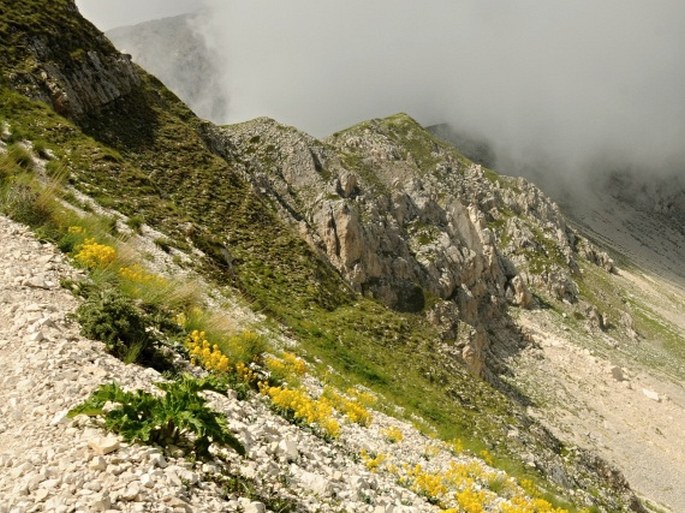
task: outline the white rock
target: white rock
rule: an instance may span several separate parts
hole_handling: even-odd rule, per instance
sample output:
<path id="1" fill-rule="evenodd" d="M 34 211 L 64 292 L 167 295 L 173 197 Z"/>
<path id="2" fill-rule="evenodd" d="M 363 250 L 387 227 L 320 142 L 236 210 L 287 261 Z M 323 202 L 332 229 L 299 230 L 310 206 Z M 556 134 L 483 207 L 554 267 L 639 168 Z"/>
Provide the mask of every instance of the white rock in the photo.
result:
<path id="1" fill-rule="evenodd" d="M 176 486 L 183 486 L 183 483 L 177 472 L 178 468 L 176 467 L 170 467 L 166 469 L 165 474 L 169 483 Z"/>
<path id="2" fill-rule="evenodd" d="M 141 475 L 140 480 L 141 485 L 149 488 L 153 487 L 153 480 L 150 474 L 145 474 Z"/>
<path id="3" fill-rule="evenodd" d="M 299 477 L 302 487 L 319 496 L 323 497 L 329 494 L 331 487 L 329 481 L 324 476 L 311 472 L 303 471 Z"/>
<path id="4" fill-rule="evenodd" d="M 119 449 L 120 445 L 118 438 L 111 436 L 104 437 L 93 438 L 88 441 L 88 445 L 96 454 L 105 455 L 113 452 Z"/>
<path id="5" fill-rule="evenodd" d="M 34 495 L 36 501 L 41 502 L 45 501 L 49 494 L 49 490 L 45 488 L 39 488 Z"/>
<path id="6" fill-rule="evenodd" d="M 88 465 L 90 469 L 98 471 L 103 471 L 107 468 L 107 464 L 105 459 L 101 456 L 96 456 L 90 461 L 89 465 Z"/>
<path id="7" fill-rule="evenodd" d="M 649 389 L 643 388 L 642 391 L 643 395 L 644 395 L 648 398 L 656 402 L 661 402 L 661 399 L 657 392 L 653 391 Z"/>
<path id="8" fill-rule="evenodd" d="M 90 480 L 84 484 L 84 489 L 89 490 L 94 492 L 98 492 L 102 490 L 102 485 L 100 481 L 96 480 Z"/>
<path id="9" fill-rule="evenodd" d="M 167 462 L 163 455 L 159 453 L 156 453 L 150 456 L 150 461 L 154 467 L 165 468 L 167 467 Z"/>
<path id="10" fill-rule="evenodd" d="M 36 276 L 37 277 L 32 277 L 28 279 L 24 280 L 23 285 L 34 288 L 49 289 L 50 287 L 43 278 Z"/>
<path id="11" fill-rule="evenodd" d="M 264 513 L 266 512 L 266 508 L 264 504 L 260 502 L 255 501 L 249 503 L 244 506 L 244 513 Z"/>
<path id="12" fill-rule="evenodd" d="M 104 493 L 96 498 L 91 505 L 92 510 L 95 511 L 100 512 L 108 510 L 112 505 L 111 500 L 108 493 Z"/>
<path id="13" fill-rule="evenodd" d="M 37 331 L 35 332 L 30 334 L 25 338 L 26 342 L 31 343 L 38 343 L 44 340 L 45 338 L 42 332 L 43 331 Z"/>
<path id="14" fill-rule="evenodd" d="M 349 480 L 351 490 L 356 490 L 357 492 L 365 490 L 372 488 L 370 484 L 364 477 L 357 475 L 353 475 Z"/>
<path id="15" fill-rule="evenodd" d="M 54 426 L 66 422 L 68 419 L 67 414 L 68 416 L 69 409 L 65 409 L 59 411 L 55 413 L 50 423 L 50 425 Z"/>
<path id="16" fill-rule="evenodd" d="M 299 456 L 298 446 L 295 440 L 290 437 L 286 437 L 278 443 L 277 450 L 278 454 L 284 458 L 289 462 L 294 462 L 298 460 Z"/>
<path id="17" fill-rule="evenodd" d="M 396 509 L 394 505 L 390 504 L 386 505 L 380 505 L 375 507 L 374 512 L 375 513 L 395 513 Z"/>
<path id="18" fill-rule="evenodd" d="M 140 487 L 139 483 L 136 482 L 129 484 L 121 496 L 122 499 L 126 501 L 135 501 L 138 497 L 140 493 Z"/>

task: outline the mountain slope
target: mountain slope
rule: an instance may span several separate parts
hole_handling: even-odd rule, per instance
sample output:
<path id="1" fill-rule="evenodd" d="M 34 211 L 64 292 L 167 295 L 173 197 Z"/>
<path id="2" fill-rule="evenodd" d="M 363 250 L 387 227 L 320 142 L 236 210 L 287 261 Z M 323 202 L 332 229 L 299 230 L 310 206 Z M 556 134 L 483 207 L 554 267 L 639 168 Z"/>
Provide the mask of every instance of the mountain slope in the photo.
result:
<path id="1" fill-rule="evenodd" d="M 200 116 L 214 121 L 227 119 L 228 99 L 224 93 L 223 80 L 215 60 L 220 57 L 212 52 L 206 45 L 201 35 L 195 27 L 201 23 L 202 13 L 150 21 L 133 26 L 115 28 L 106 32 L 106 36 L 122 51 L 131 55 L 134 62 L 164 81 L 166 86 L 173 91 Z"/>
<path id="2" fill-rule="evenodd" d="M 219 293 L 244 301 L 269 318 L 264 328 L 271 338 L 285 333 L 320 373 L 343 385 L 363 384 L 387 399 L 388 409 L 407 419 L 422 419 L 442 438 L 460 437 L 476 451 L 488 448 L 509 465 L 528 463 L 527 472 L 552 492 L 568 494 L 579 504 L 595 505 L 605 511 L 642 510 L 619 473 L 583 451 L 570 450 L 526 414 L 525 397 L 506 385 L 502 356 L 516 354 L 526 342 L 511 321 L 507 303 L 558 309 L 579 299 L 580 272 L 585 265 L 604 276 L 611 262 L 566 225 L 555 206 L 531 185 L 477 168 L 404 115 L 365 123 L 322 142 L 266 119 L 234 127 L 217 127 L 201 121 L 155 79 L 126 61 L 86 22 L 79 19 L 70 1 L 53 2 L 48 12 L 37 8 L 40 2 L 14 3 L 2 26 L 16 46 L 8 46 L 2 72 L 2 116 L 8 124 L 6 142 L 30 143 L 54 154 L 52 172 L 69 180 L 63 200 L 82 208 L 78 194 L 90 195 L 111 213 L 125 214 L 132 226 L 134 217 L 163 235 L 160 244 L 192 266 Z M 124 64 L 114 82 L 128 86 L 107 88 L 108 76 L 98 65 L 104 61 Z M 73 44 L 62 54 L 51 41 L 74 29 Z M 58 239 L 63 235 L 37 224 L 44 237 Z M 482 372 L 506 393 L 473 376 Z M 33 38 L 46 38 L 47 54 L 34 44 Z M 48 100 L 48 106 L 26 98 Z M 11 178 L 2 187 L 16 186 Z M 35 35 L 31 23 L 41 24 Z"/>
<path id="3" fill-rule="evenodd" d="M 589 192 L 583 200 L 565 202 L 564 209 L 596 239 L 624 256 L 638 267 L 645 268 L 685 289 L 685 208 L 685 180 L 676 175 L 669 178 L 653 177 L 642 179 L 628 173 L 617 173 L 608 177 L 597 192 Z"/>

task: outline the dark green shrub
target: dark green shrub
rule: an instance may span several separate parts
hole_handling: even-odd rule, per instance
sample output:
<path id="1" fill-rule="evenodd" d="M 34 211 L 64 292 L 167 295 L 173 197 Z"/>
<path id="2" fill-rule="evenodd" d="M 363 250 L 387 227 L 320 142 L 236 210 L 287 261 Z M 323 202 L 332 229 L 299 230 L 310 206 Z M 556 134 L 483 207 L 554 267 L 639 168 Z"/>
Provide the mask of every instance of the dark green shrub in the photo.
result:
<path id="1" fill-rule="evenodd" d="M 112 289 L 107 289 L 101 292 L 93 293 L 77 310 L 76 314 L 84 336 L 104 342 L 109 353 L 127 362 L 137 361 L 152 348 L 152 338 L 145 330 L 146 324 L 142 315 L 132 303 L 118 292 Z"/>
<path id="2" fill-rule="evenodd" d="M 0 186 L 4 182 L 10 179 L 17 171 L 17 167 L 15 163 L 5 154 L 0 156 Z"/>
<path id="3" fill-rule="evenodd" d="M 197 457 L 209 457 L 209 447 L 212 442 L 229 446 L 241 455 L 245 455 L 245 449 L 229 430 L 225 418 L 206 406 L 206 400 L 198 394 L 200 390 L 212 389 L 212 384 L 184 375 L 180 380 L 155 384 L 167 393 L 162 397 L 140 390 L 133 392 L 126 392 L 115 383 L 101 385 L 86 401 L 69 412 L 70 417 L 80 414 L 104 417 L 106 429 L 119 434 L 126 440 L 159 445 L 163 447 L 170 445 L 191 447 Z M 102 408 L 109 402 L 114 403 L 115 407 L 106 411 Z"/>
<path id="4" fill-rule="evenodd" d="M 170 240 L 165 237 L 161 237 L 154 239 L 154 243 L 163 251 L 167 253 L 170 253 L 171 249 L 171 245 Z"/>

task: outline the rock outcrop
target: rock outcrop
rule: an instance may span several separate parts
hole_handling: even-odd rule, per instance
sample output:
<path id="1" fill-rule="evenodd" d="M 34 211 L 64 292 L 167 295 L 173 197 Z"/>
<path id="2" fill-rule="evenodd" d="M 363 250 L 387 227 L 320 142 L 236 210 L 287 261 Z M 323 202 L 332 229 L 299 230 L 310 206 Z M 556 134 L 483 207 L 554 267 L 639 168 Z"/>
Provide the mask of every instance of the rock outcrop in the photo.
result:
<path id="1" fill-rule="evenodd" d="M 100 31 L 90 24 L 75 25 L 68 23 L 79 15 L 74 2 L 60 1 L 51 6 L 49 10 L 39 9 L 32 21 L 36 29 L 31 33 L 21 30 L 11 30 L 10 35 L 16 51 L 3 56 L 0 60 L 11 72 L 6 76 L 12 87 L 31 98 L 40 100 L 52 106 L 57 113 L 79 119 L 96 112 L 112 102 L 131 93 L 141 82 L 128 55 L 120 54 Z M 19 13 L 10 8 L 7 14 L 8 27 L 23 27 L 26 22 Z"/>
<path id="2" fill-rule="evenodd" d="M 243 162 L 246 176 L 259 190 L 275 199 L 282 211 L 323 258 L 336 267 L 354 289 L 400 311 L 425 312 L 446 339 L 458 340 L 457 326 L 461 322 L 470 328 L 471 342 L 463 346 L 462 357 L 475 374 L 481 374 L 488 345 L 497 327 L 505 322 L 507 303 L 529 309 L 535 305 L 534 291 L 575 303 L 579 291 L 574 279 L 579 270 L 577 259 L 583 256 L 608 269 L 613 265 L 609 259 L 582 240 L 582 254 L 577 250 L 581 239 L 568 227 L 558 207 L 536 187 L 522 179 L 504 178 L 465 159 L 452 147 L 435 138 L 409 117 L 402 114 L 382 120 L 369 121 L 332 136 L 323 142 L 266 118 L 223 128 L 206 127 L 205 138 L 211 148 L 225 158 Z"/>

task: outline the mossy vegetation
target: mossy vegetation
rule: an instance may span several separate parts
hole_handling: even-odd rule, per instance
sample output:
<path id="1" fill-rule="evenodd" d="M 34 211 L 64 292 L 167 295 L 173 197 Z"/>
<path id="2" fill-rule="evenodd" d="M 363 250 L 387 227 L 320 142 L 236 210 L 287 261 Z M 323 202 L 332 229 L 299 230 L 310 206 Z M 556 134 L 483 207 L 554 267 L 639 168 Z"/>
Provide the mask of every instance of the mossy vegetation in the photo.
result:
<path id="1" fill-rule="evenodd" d="M 0 54 L 0 63 L 4 70 L 21 74 L 32 72 L 37 63 L 35 59 L 35 51 L 42 52 L 42 59 L 63 63 L 65 68 L 69 69 L 78 64 L 86 50 L 95 49 L 109 55 L 116 51 L 106 38 L 91 24 L 83 23 L 76 13 L 76 6 L 72 0 L 51 0 L 48 10 L 44 1 L 32 0 L 5 0 L 0 18 L 0 39 L 3 44 L 3 50 Z"/>

